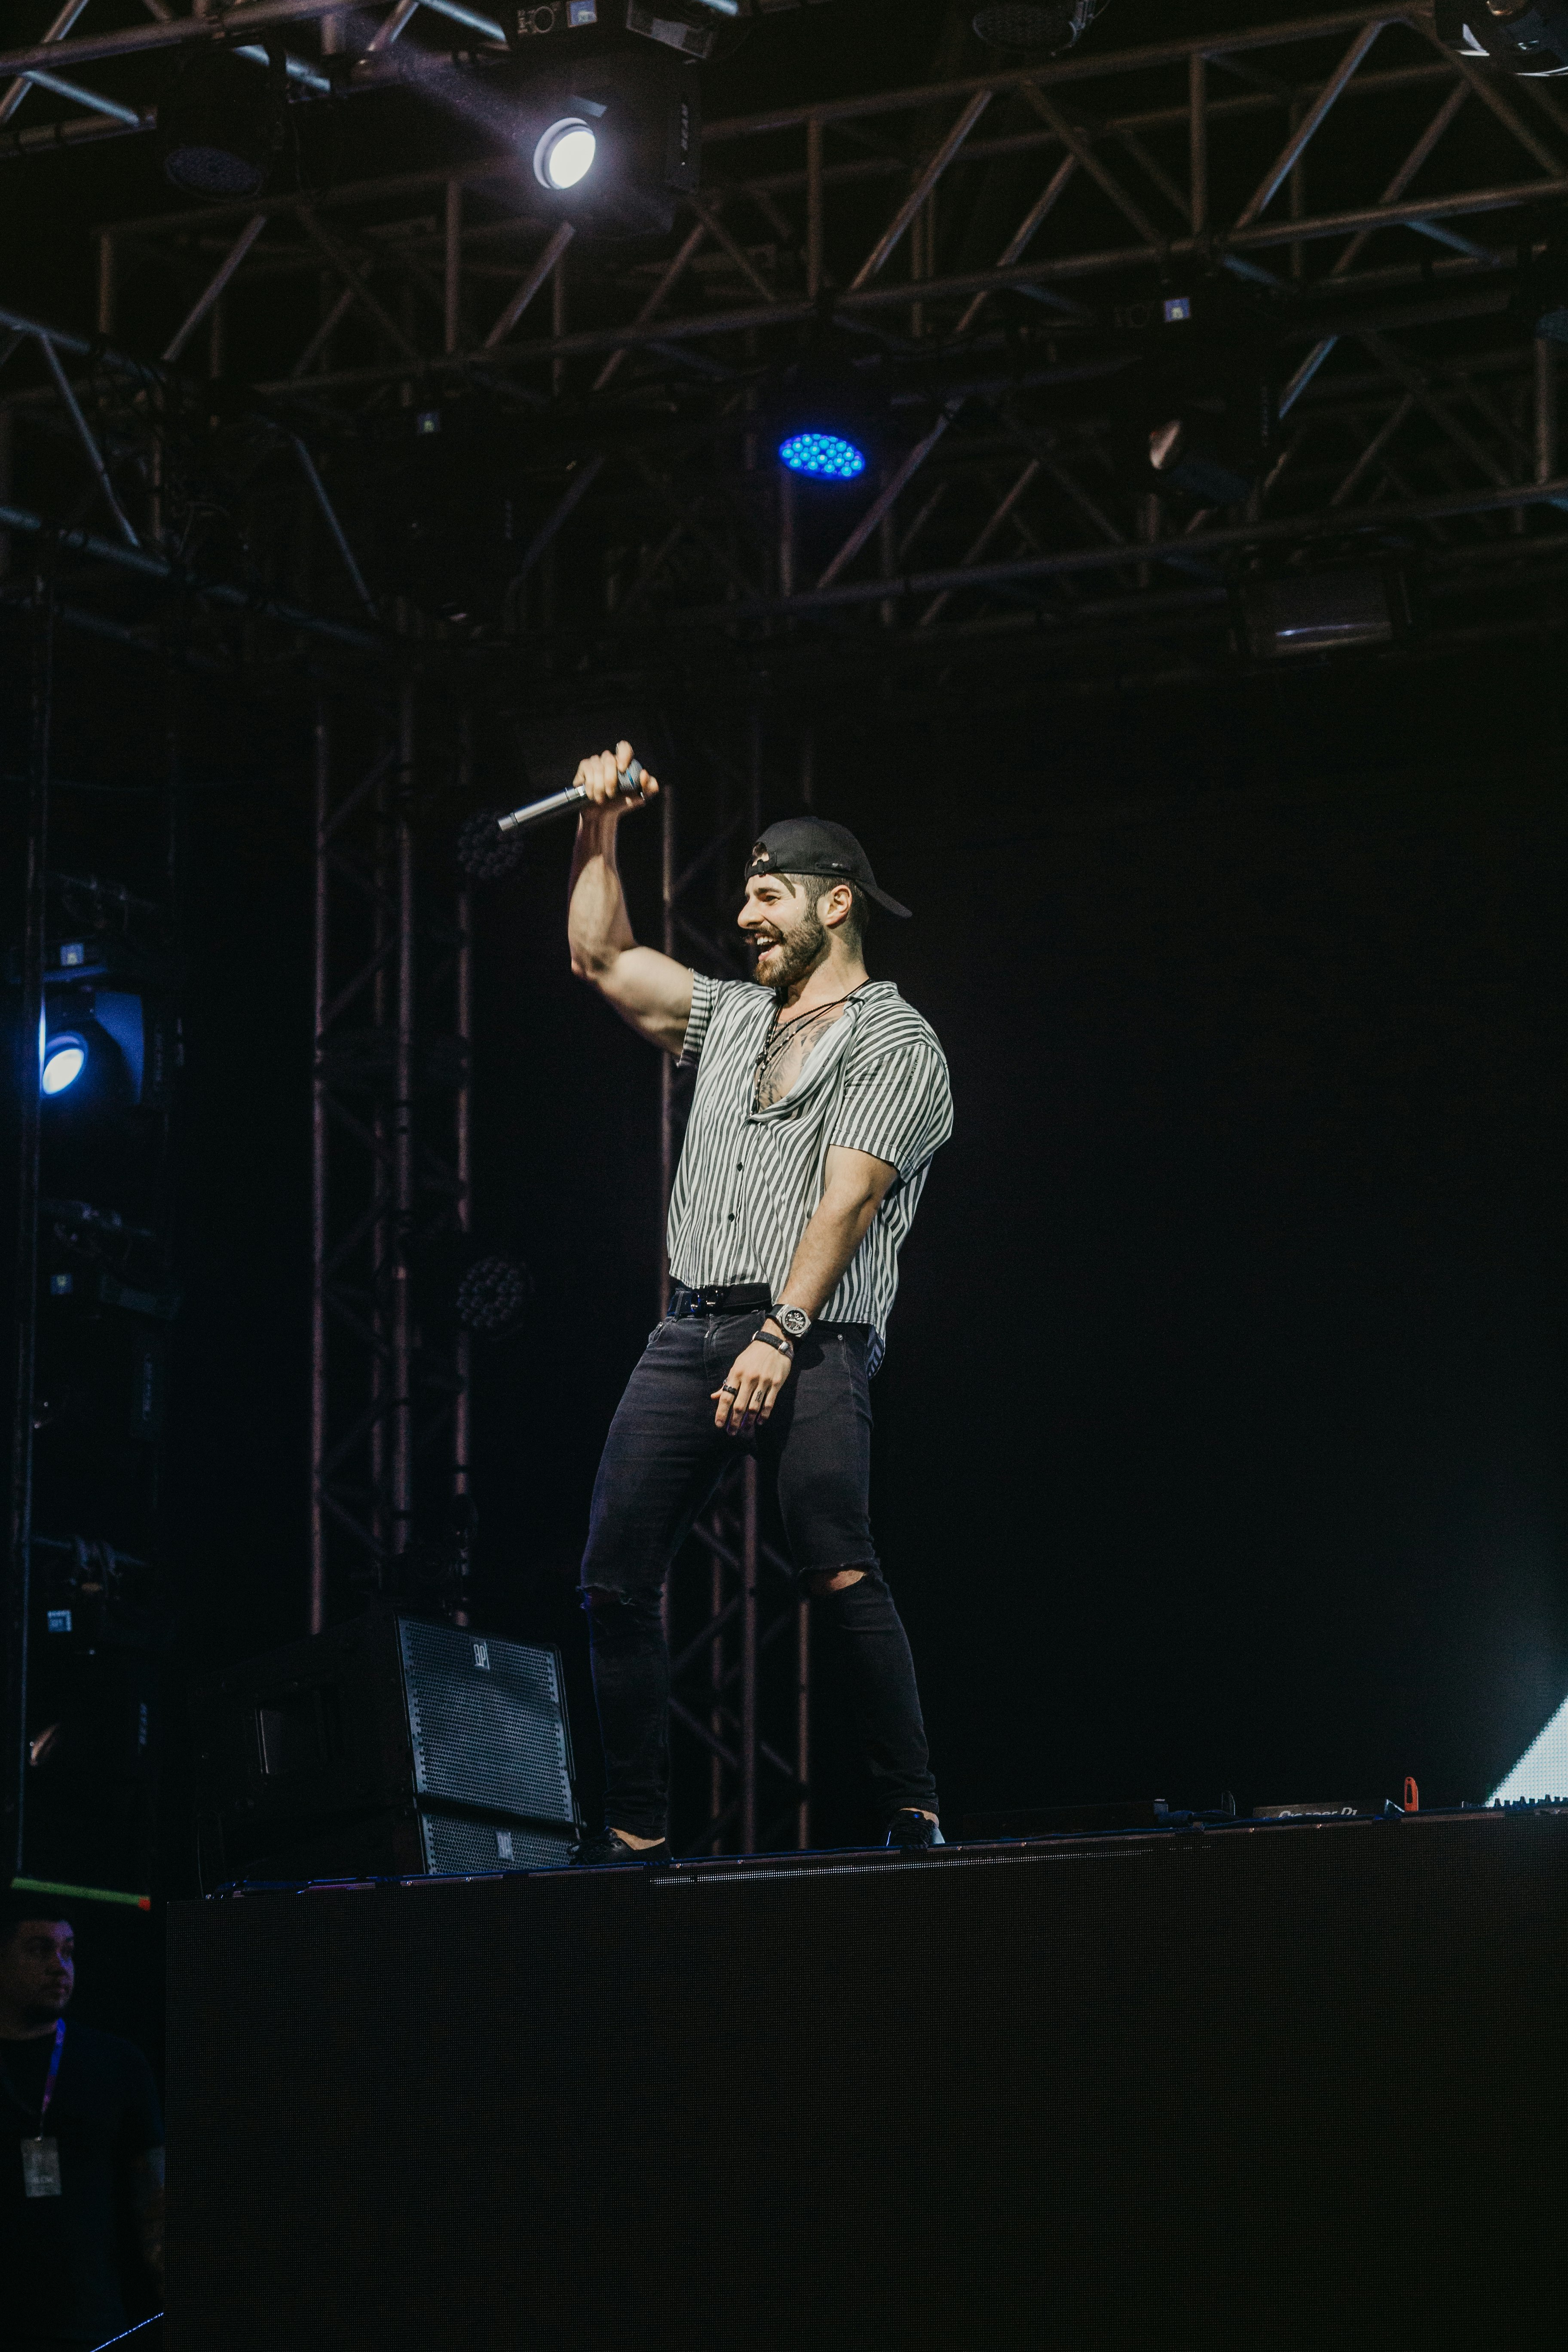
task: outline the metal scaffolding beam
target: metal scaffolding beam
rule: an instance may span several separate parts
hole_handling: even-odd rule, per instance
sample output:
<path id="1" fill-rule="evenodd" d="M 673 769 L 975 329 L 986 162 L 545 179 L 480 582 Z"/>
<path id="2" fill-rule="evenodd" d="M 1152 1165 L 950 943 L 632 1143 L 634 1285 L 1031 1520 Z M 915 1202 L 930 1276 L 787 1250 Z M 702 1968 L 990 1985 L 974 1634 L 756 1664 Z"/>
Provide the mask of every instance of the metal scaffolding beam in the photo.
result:
<path id="1" fill-rule="evenodd" d="M 432 724 L 416 677 L 407 677 L 391 706 L 365 714 L 342 698 L 318 698 L 312 740 L 315 799 L 315 1034 L 312 1123 L 312 1307 L 310 1356 L 310 1627 L 321 1631 L 336 1605 L 369 1592 L 439 1601 L 461 1612 L 468 1475 L 468 1344 L 460 1333 L 423 1328 L 415 1293 L 423 1254 L 439 1235 L 468 1230 L 470 1210 L 472 971 L 466 888 L 453 903 L 421 862 L 416 824 L 422 726 Z"/>
<path id="2" fill-rule="evenodd" d="M 1513 309 L 1518 244 L 1568 192 L 1568 124 L 1549 92 L 1516 95 L 1438 47 L 1421 8 L 1340 9 L 1117 49 L 1112 11 L 1071 57 L 736 115 L 705 127 L 706 186 L 682 209 L 663 251 L 627 253 L 531 214 L 510 152 L 230 205 L 109 221 L 100 231 L 100 330 L 136 348 L 194 351 L 197 325 L 221 315 L 258 382 L 258 418 L 283 419 L 321 545 L 307 583 L 282 560 L 290 534 L 235 511 L 257 551 L 257 580 L 204 588 L 206 600 L 375 647 L 363 617 L 410 590 L 386 554 L 379 470 L 395 417 L 494 421 L 489 497 L 510 516 L 510 552 L 489 605 L 458 569 L 439 624 L 521 657 L 555 698 L 651 674 L 661 645 L 707 651 L 742 709 L 756 664 L 801 670 L 805 647 L 833 635 L 822 677 L 845 676 L 845 631 L 891 691 L 939 648 L 960 664 L 1025 615 L 1058 636 L 1076 625 L 1067 583 L 1139 552 L 1126 635 L 1158 649 L 1173 566 L 1224 583 L 1259 564 L 1311 561 L 1330 528 L 1405 531 L 1414 551 L 1446 534 L 1478 567 L 1444 582 L 1434 622 L 1458 625 L 1474 596 L 1532 626 L 1527 595 L 1486 571 L 1482 553 L 1504 509 L 1532 545 L 1563 530 L 1557 491 L 1535 474 L 1535 358 Z M 1120 387 L 1148 345 L 1126 323 L 1163 284 L 1188 291 L 1218 270 L 1253 303 L 1289 436 L 1273 448 L 1248 506 L 1208 510 L 1149 499 L 1124 463 Z M 56 453 L 68 394 L 88 470 L 142 542 L 115 549 L 61 517 L 100 589 L 109 565 L 178 584 L 182 541 L 163 480 L 182 474 L 177 430 L 209 431 L 179 364 L 136 383 L 131 362 L 87 338 L 50 338 L 66 384 L 42 381 L 40 341 L 12 359 L 5 405 L 16 448 L 16 529 L 49 528 L 55 513 L 25 495 L 32 436 Z M 883 413 L 883 445 L 859 487 L 827 495 L 778 476 L 768 444 L 770 386 L 827 312 Z M 47 70 L 211 38 L 213 19 L 49 40 Z M 247 25 L 300 25 L 330 12 L 292 0 L 252 0 Z M 389 65 L 388 40 L 330 62 L 345 88 Z M 1000 513 L 999 457 L 1010 446 L 1032 462 Z M 39 66 L 31 47 L 0 58 L 18 77 Z M 425 50 L 420 74 L 464 68 Z"/>

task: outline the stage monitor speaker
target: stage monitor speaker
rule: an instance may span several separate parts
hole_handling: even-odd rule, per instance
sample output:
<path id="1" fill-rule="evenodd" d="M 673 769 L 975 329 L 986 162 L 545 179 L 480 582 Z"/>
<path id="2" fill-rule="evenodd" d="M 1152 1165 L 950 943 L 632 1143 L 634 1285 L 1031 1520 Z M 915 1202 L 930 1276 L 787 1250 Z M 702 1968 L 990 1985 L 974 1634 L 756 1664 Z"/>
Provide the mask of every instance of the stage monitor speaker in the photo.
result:
<path id="1" fill-rule="evenodd" d="M 559 1653 L 376 1607 L 351 1623 L 228 1670 L 198 1688 L 194 1698 L 203 1885 L 239 1876 L 281 1878 L 360 1874 L 383 1875 L 551 1866 L 565 1860 L 580 1829 Z"/>

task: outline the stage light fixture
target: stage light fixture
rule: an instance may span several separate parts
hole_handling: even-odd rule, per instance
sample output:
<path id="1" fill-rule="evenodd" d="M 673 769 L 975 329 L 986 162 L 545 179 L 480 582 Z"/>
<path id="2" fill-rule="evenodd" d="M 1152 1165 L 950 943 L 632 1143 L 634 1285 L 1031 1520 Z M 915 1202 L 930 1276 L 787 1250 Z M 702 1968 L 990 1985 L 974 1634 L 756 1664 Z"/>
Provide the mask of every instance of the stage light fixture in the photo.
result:
<path id="1" fill-rule="evenodd" d="M 47 1290 L 51 1300 L 70 1302 L 67 1312 L 84 1310 L 93 1317 L 102 1306 L 121 1308 L 132 1316 L 166 1322 L 175 1320 L 183 1303 L 183 1289 L 171 1276 L 163 1251 L 153 1230 L 88 1202 L 47 1196 L 40 1201 L 41 1244 L 47 1271 Z"/>
<path id="2" fill-rule="evenodd" d="M 1568 0 L 1436 0 L 1436 28 L 1439 40 L 1456 55 L 1497 65 L 1515 77 L 1543 78 L 1568 72 Z"/>
<path id="3" fill-rule="evenodd" d="M 511 117 L 510 134 L 529 162 L 534 201 L 571 221 L 579 234 L 617 238 L 668 233 L 681 195 L 696 193 L 700 184 L 700 103 L 698 76 L 668 53 L 640 48 L 584 56 L 569 81 L 553 74 L 525 82 Z"/>
<path id="4" fill-rule="evenodd" d="M 867 462 L 865 452 L 854 442 L 837 433 L 807 430 L 792 434 L 780 442 L 778 452 L 781 461 L 789 471 L 816 479 L 852 480 L 865 472 Z"/>
<path id="5" fill-rule="evenodd" d="M 161 910 L 109 880 L 62 875 L 52 877 L 52 904 L 44 959 L 45 1011 L 38 1039 L 40 1083 L 46 1096 L 70 1097 L 69 1122 L 75 1127 L 99 1111 L 163 1109 L 169 1101 L 181 1053 L 176 996 L 184 974 L 164 937 Z"/>
<path id="6" fill-rule="evenodd" d="M 40 1037 L 40 1087 L 46 1097 L 70 1096 L 85 1115 L 102 1110 L 162 1108 L 167 1104 L 179 1053 L 178 1025 L 171 1004 L 136 992 L 80 984 L 49 989 L 46 1027 Z"/>
<path id="7" fill-rule="evenodd" d="M 521 1327 L 533 1295 L 533 1283 L 526 1266 L 492 1250 L 474 1258 L 458 1283 L 455 1304 L 458 1323 L 466 1329 L 491 1339 L 509 1336 Z"/>
<path id="8" fill-rule="evenodd" d="M 44 1096 L 54 1097 L 63 1093 L 76 1083 L 88 1065 L 89 1050 L 87 1040 L 75 1031 L 60 1031 L 47 1039 L 43 1050 L 40 1085 Z"/>
<path id="9" fill-rule="evenodd" d="M 1329 566 L 1320 570 L 1247 578 L 1236 589 L 1239 642 L 1256 660 L 1276 660 L 1386 647 L 1417 627 L 1417 602 L 1407 570 L 1394 560 Z"/>
<path id="10" fill-rule="evenodd" d="M 1152 427 L 1148 435 L 1148 463 L 1160 486 L 1174 489 L 1203 505 L 1231 506 L 1246 499 L 1257 477 L 1257 464 L 1247 462 L 1252 452 L 1243 450 L 1232 420 L 1221 407 L 1210 413 L 1195 404 L 1181 415 L 1166 418 Z"/>
<path id="11" fill-rule="evenodd" d="M 1136 360 L 1113 387 L 1121 462 L 1132 484 L 1147 491 L 1173 492 L 1203 507 L 1226 507 L 1242 503 L 1266 470 L 1273 437 L 1275 403 L 1264 327 L 1247 299 L 1221 279 L 1211 278 L 1118 306 L 1113 321 Z"/>
<path id="12" fill-rule="evenodd" d="M 510 1338 L 524 1325 L 535 1294 L 534 1277 L 522 1258 L 490 1237 L 448 1230 L 415 1241 L 408 1256 L 416 1312 L 424 1345 L 442 1351 L 461 1332 L 494 1341 Z"/>
<path id="13" fill-rule="evenodd" d="M 282 49 L 272 44 L 266 67 L 222 47 L 191 55 L 180 68 L 174 83 L 157 109 L 163 175 L 184 194 L 219 202 L 254 196 L 263 191 L 284 140 L 287 100 L 287 68 Z"/>
<path id="14" fill-rule="evenodd" d="M 1058 53 L 1073 47 L 1105 5 L 1105 0 L 1034 0 L 1034 5 L 1026 5 L 1025 0 L 1007 0 L 1007 4 L 983 6 L 974 11 L 972 21 L 976 37 L 992 46 L 1004 48 Z"/>
<path id="15" fill-rule="evenodd" d="M 876 454 L 877 402 L 848 347 L 826 336 L 816 339 L 783 372 L 769 400 L 780 463 L 798 478 L 829 483 L 853 482 L 864 475 Z"/>
<path id="16" fill-rule="evenodd" d="M 647 0 L 626 0 L 626 23 L 627 31 L 658 42 L 703 63 L 713 57 L 720 45 L 722 26 L 714 23 L 714 16 L 732 19 L 740 15 L 737 0 L 654 0 L 654 5 L 647 5 Z"/>
<path id="17" fill-rule="evenodd" d="M 750 26 L 742 22 L 742 0 L 529 0 L 520 6 L 514 2 L 503 17 L 508 42 L 515 53 L 540 57 L 569 49 L 579 55 L 605 51 L 632 34 L 697 62 L 706 62 L 738 45 Z"/>
<path id="18" fill-rule="evenodd" d="M 94 1064 L 106 1065 L 103 1095 L 127 1108 L 160 1108 L 166 1105 L 178 1056 L 178 1028 L 171 1007 L 133 992 L 98 990 L 92 992 L 90 1018 L 79 1024 Z"/>
<path id="19" fill-rule="evenodd" d="M 551 124 L 535 143 L 532 161 L 535 176 L 542 186 L 560 194 L 578 186 L 594 167 L 598 145 L 596 131 L 580 114 L 567 114 Z"/>

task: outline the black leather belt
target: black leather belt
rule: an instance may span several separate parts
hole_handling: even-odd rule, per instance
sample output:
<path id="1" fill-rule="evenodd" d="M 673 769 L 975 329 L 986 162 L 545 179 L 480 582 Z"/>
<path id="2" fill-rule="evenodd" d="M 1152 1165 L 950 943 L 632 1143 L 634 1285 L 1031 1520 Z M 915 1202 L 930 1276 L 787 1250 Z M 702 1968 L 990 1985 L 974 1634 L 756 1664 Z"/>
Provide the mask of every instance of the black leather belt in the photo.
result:
<path id="1" fill-rule="evenodd" d="M 755 1283 L 711 1286 L 696 1289 L 679 1285 L 672 1293 L 668 1312 L 672 1318 L 695 1318 L 742 1313 L 770 1307 L 773 1303 L 769 1286 Z"/>

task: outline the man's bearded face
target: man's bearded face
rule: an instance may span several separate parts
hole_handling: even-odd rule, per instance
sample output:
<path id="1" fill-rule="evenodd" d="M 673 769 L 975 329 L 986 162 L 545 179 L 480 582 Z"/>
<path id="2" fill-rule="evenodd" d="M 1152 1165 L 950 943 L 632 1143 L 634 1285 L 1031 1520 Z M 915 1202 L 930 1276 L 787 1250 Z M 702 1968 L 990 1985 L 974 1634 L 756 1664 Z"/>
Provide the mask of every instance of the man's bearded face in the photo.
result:
<path id="1" fill-rule="evenodd" d="M 829 886 L 807 878 L 804 884 L 769 876 L 752 878 L 739 919 L 756 957 L 755 976 L 759 983 L 781 993 L 816 969 L 827 956 L 830 935 L 816 913 L 818 901 Z"/>

